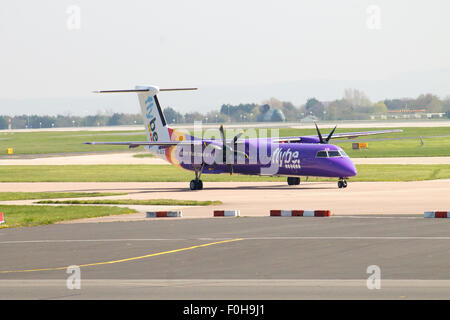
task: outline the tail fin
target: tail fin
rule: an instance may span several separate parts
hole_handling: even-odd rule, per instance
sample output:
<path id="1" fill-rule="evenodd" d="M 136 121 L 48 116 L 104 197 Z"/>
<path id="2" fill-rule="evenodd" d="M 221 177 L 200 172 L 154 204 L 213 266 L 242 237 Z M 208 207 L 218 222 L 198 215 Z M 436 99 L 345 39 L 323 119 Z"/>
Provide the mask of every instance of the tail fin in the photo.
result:
<path id="1" fill-rule="evenodd" d="M 168 128 L 166 120 L 158 100 L 157 95 L 160 91 L 171 91 L 194 90 L 198 88 L 184 88 L 160 89 L 156 86 L 136 86 L 135 89 L 125 90 L 117 90 L 95 91 L 97 93 L 111 93 L 130 92 L 134 92 L 138 94 L 139 101 L 144 121 L 145 128 L 148 141 L 171 141 L 171 129 Z"/>
<path id="2" fill-rule="evenodd" d="M 138 96 L 144 121 L 145 128 L 148 141 L 170 141 L 170 135 L 166 120 L 158 100 L 157 95 L 159 92 L 159 88 L 152 86 L 148 87 L 136 86 L 136 90 L 146 90 L 144 91 L 137 91 Z"/>

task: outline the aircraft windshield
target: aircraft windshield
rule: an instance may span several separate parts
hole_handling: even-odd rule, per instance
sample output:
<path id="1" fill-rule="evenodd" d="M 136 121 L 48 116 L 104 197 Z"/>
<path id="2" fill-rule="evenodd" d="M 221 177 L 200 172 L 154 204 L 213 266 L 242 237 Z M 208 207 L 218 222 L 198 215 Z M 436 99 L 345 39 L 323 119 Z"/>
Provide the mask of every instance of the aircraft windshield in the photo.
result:
<path id="1" fill-rule="evenodd" d="M 348 157 L 348 155 L 342 150 L 331 150 L 325 151 L 327 150 L 320 150 L 322 151 L 318 151 L 316 155 L 316 158 L 321 158 L 338 157 Z"/>
<path id="2" fill-rule="evenodd" d="M 350 157 L 344 152 L 346 151 L 340 150 L 341 155 L 344 157 Z"/>
<path id="3" fill-rule="evenodd" d="M 328 156 L 331 157 L 341 157 L 341 153 L 340 155 L 339 151 L 328 151 Z"/>

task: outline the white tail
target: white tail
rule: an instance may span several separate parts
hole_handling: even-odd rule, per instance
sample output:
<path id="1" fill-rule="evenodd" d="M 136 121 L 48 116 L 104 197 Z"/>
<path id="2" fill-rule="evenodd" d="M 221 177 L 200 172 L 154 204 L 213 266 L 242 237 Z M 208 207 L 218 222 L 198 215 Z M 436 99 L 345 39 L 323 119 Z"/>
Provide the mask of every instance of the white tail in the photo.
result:
<path id="1" fill-rule="evenodd" d="M 138 94 L 138 96 L 145 127 L 147 139 L 148 141 L 159 142 L 157 141 L 167 142 L 171 140 L 169 129 L 161 107 L 158 100 L 157 95 L 160 91 L 174 91 L 195 90 L 198 88 L 182 88 L 160 89 L 156 86 L 136 86 L 135 89 L 115 90 L 111 90 L 93 91 L 96 93 L 127 93 L 134 92 Z M 151 151 L 158 154 L 164 154 L 164 150 L 162 150 L 157 146 L 145 146 Z"/>
<path id="2" fill-rule="evenodd" d="M 161 107 L 158 100 L 157 95 L 159 92 L 159 88 L 154 86 L 144 87 L 140 86 L 136 86 L 136 90 L 143 90 L 141 91 L 137 91 L 138 96 L 144 121 L 145 128 L 148 141 L 170 141 L 170 136 L 166 121 Z"/>

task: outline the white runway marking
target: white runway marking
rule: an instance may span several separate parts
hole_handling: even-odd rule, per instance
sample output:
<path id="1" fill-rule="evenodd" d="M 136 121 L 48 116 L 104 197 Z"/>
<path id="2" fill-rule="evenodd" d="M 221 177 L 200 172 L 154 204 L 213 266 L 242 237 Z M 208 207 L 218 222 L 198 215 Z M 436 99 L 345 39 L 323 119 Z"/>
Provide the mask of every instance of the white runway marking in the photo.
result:
<path id="1" fill-rule="evenodd" d="M 432 236 L 428 237 L 418 236 L 397 236 L 393 237 L 389 236 L 330 236 L 295 236 L 289 237 L 239 237 L 243 240 L 450 240 L 450 236 Z M 34 240 L 0 241 L 0 244 L 12 244 L 35 243 L 59 243 L 82 242 L 131 242 L 135 241 L 139 242 L 144 241 L 217 241 L 230 240 L 236 238 L 237 237 L 223 238 L 184 238 L 166 239 L 162 238 L 134 239 L 69 239 L 47 240 Z"/>

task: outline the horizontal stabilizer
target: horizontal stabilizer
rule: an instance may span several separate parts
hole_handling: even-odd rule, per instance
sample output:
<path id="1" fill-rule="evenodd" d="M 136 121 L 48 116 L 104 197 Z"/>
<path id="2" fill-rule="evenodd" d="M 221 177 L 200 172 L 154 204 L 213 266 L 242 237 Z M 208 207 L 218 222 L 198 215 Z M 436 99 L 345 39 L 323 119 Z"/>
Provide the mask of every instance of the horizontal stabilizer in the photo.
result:
<path id="1" fill-rule="evenodd" d="M 126 145 L 134 147 L 141 146 L 168 146 L 166 147 L 181 145 L 200 145 L 207 142 L 199 140 L 193 140 L 191 141 L 139 141 L 117 142 L 85 142 L 85 144 L 92 145 Z"/>
<path id="2" fill-rule="evenodd" d="M 151 88 L 148 88 L 144 89 L 132 89 L 112 90 L 108 90 L 92 91 L 95 93 L 133 93 L 147 92 L 151 90 Z M 199 88 L 167 88 L 163 89 L 159 89 L 160 92 L 165 91 L 181 91 L 192 90 L 196 90 Z"/>

